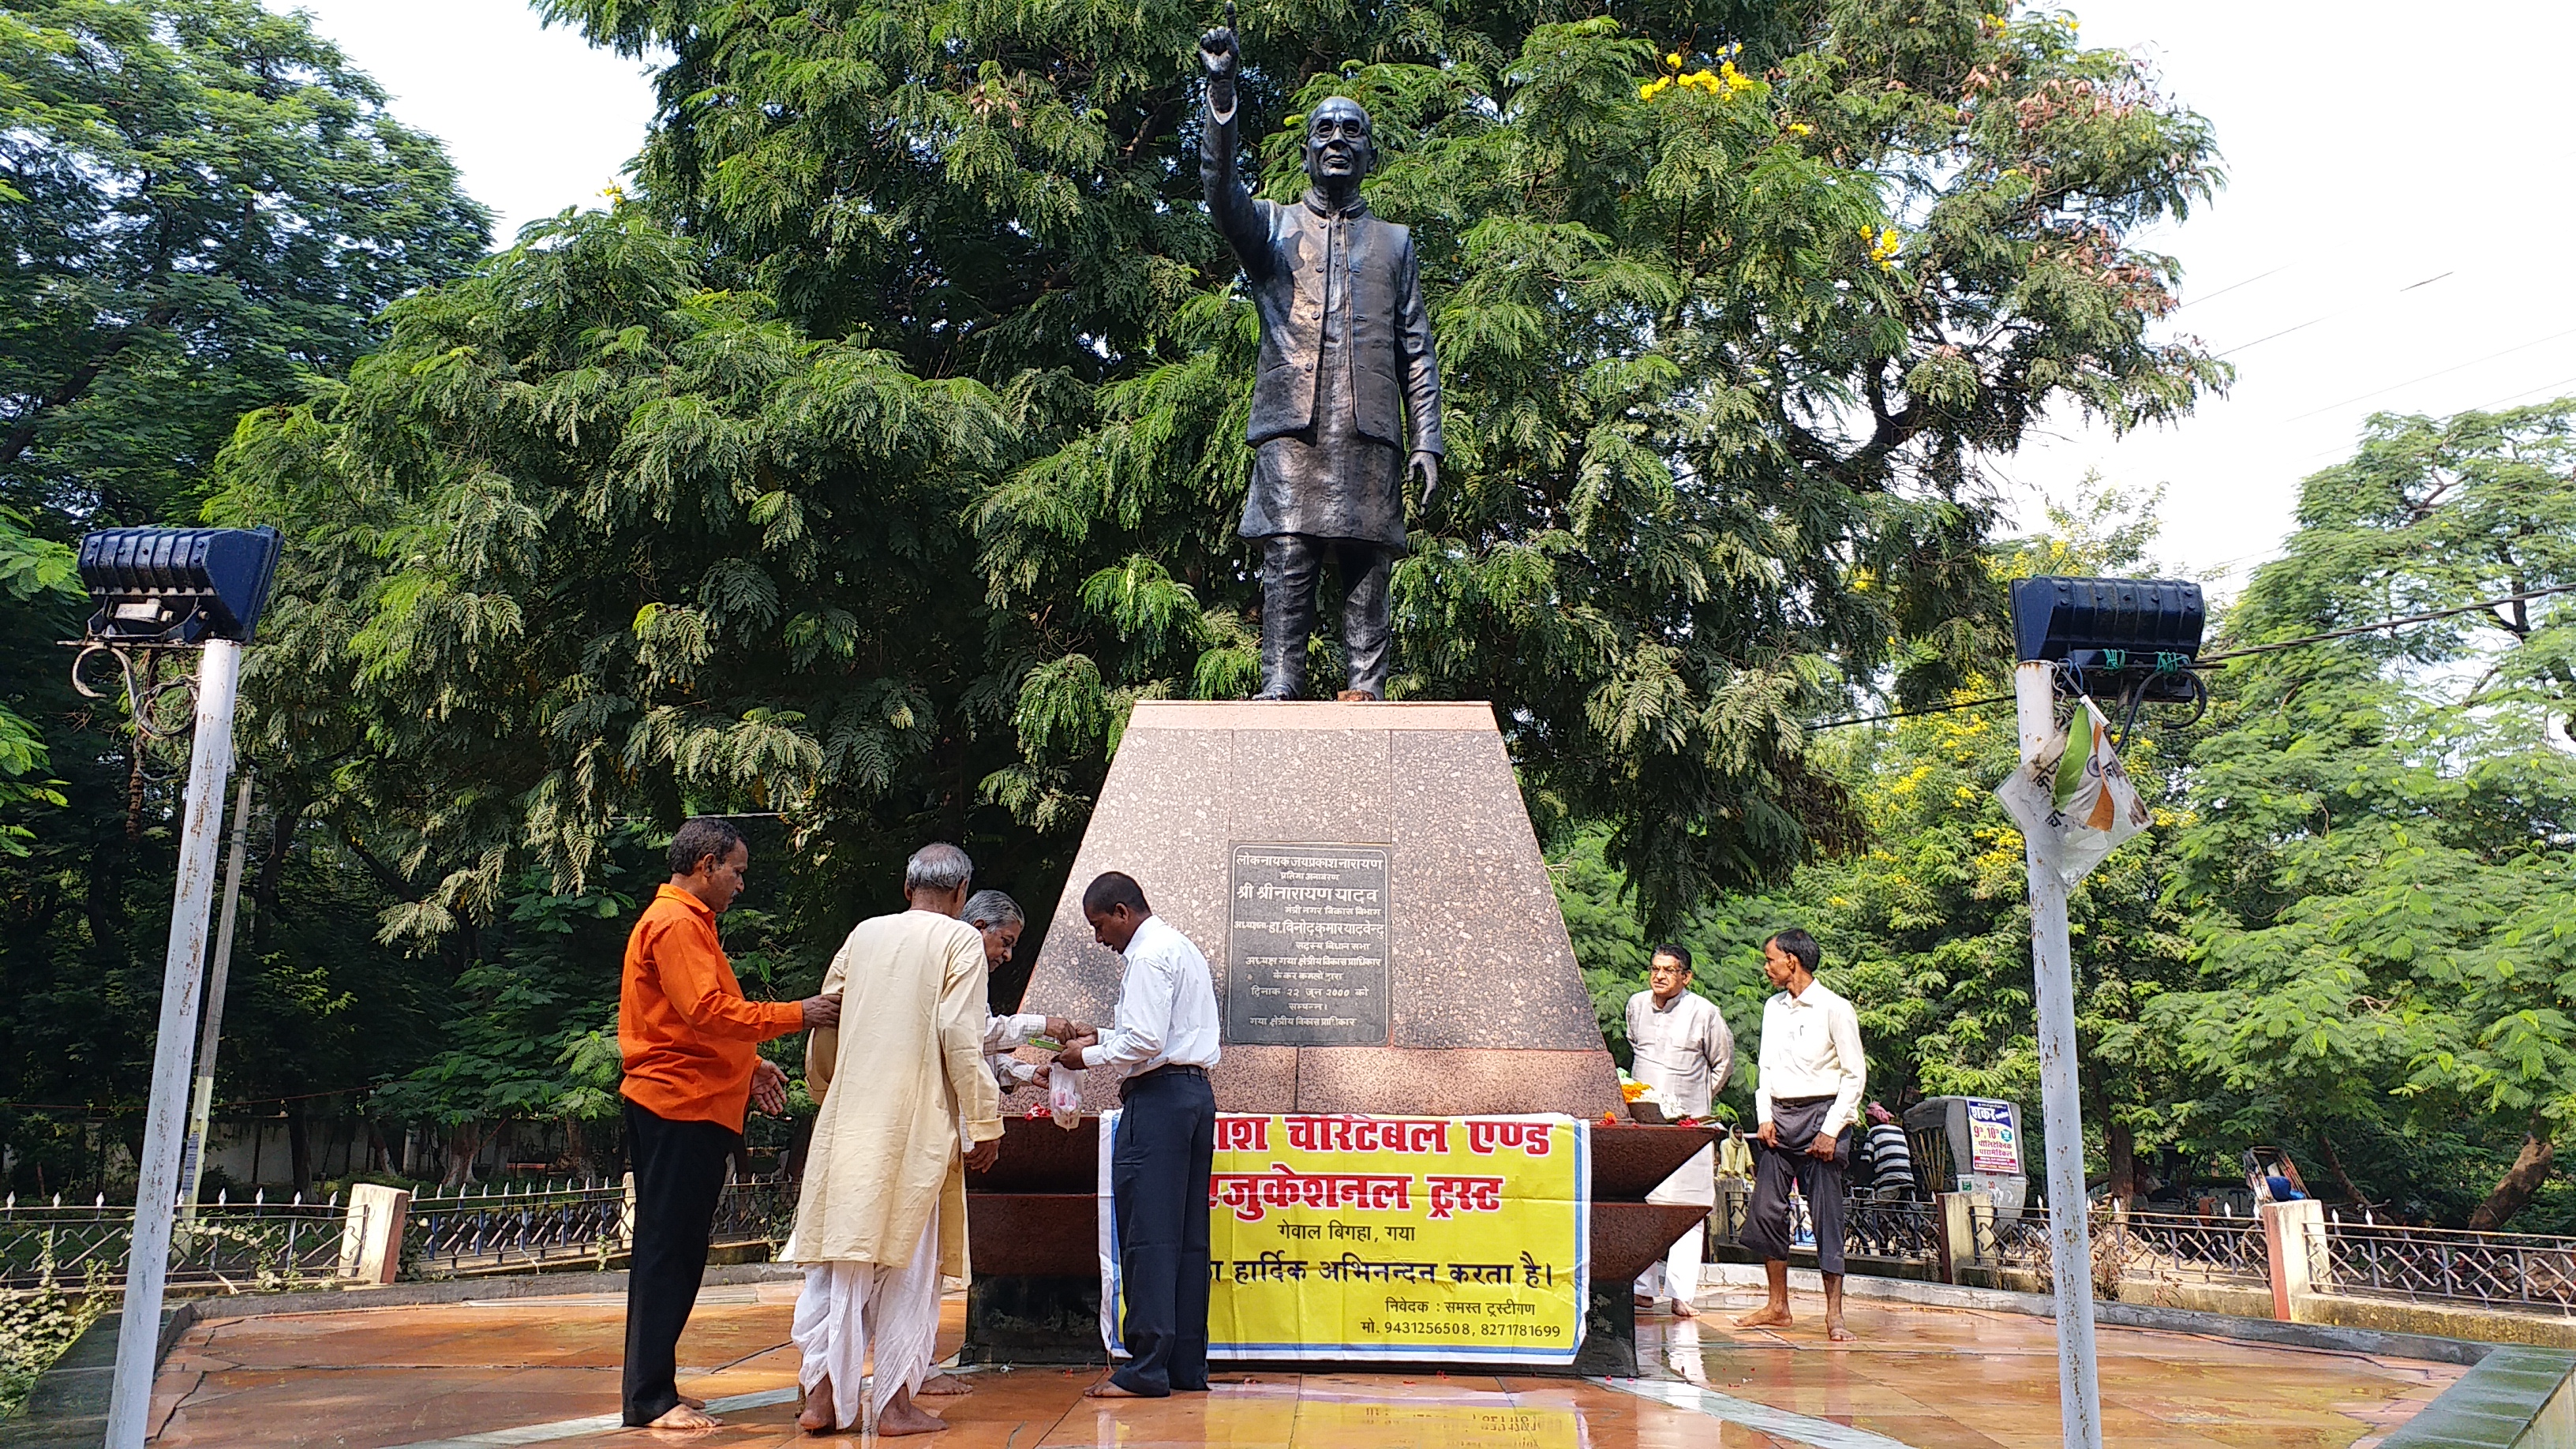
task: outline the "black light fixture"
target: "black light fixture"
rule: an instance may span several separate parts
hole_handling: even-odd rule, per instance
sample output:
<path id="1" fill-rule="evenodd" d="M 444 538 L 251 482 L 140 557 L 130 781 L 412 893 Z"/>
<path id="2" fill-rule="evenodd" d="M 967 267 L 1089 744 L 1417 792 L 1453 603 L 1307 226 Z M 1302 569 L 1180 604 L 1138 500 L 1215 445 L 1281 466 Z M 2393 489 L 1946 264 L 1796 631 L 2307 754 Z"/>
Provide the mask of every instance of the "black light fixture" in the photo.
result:
<path id="1" fill-rule="evenodd" d="M 2206 607 L 2200 584 L 2184 581 L 2050 576 L 2015 581 L 2010 592 L 2018 659 L 2059 662 L 2067 676 L 2086 691 L 2151 703 L 2194 703 L 2203 697 L 2198 679 L 2191 674 L 2205 631 Z"/>
<path id="2" fill-rule="evenodd" d="M 212 639 L 249 644 L 268 598 L 282 543 L 278 530 L 266 526 L 250 529 L 120 528 L 94 531 L 83 535 L 76 560 L 80 579 L 99 608 L 86 629 L 91 642 L 118 644 L 197 644 Z"/>

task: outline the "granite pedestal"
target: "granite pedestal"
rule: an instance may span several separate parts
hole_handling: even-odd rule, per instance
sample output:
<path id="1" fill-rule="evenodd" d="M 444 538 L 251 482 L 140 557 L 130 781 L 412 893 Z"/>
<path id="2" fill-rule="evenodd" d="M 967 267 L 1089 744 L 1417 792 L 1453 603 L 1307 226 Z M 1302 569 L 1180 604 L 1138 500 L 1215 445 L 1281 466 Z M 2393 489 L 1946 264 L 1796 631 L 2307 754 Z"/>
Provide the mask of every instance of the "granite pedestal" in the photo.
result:
<path id="1" fill-rule="evenodd" d="M 1083 888 L 1107 869 L 1134 875 L 1160 917 L 1200 946 L 1215 977 L 1225 1038 L 1211 1085 L 1224 1112 L 1464 1116 L 1554 1112 L 1595 1120 L 1622 1107 L 1614 1070 L 1490 706 L 1482 703 L 1143 703 L 1133 710 L 1022 1001 L 1023 1009 L 1107 1024 L 1115 1016 L 1122 962 L 1095 942 L 1079 907 Z M 1096 1121 L 1068 1134 L 1046 1122 L 1013 1120 L 995 1170 L 969 1177 L 974 1272 L 964 1353 L 972 1361 L 1097 1362 Z M 1615 1126 L 1594 1132 L 1590 1326 L 1580 1372 L 1634 1372 L 1629 1282 L 1696 1221 L 1702 1210 L 1645 1203 L 1645 1194 L 1711 1139 L 1699 1128 Z M 1094 1113 L 1116 1107 L 1119 1073 L 1086 1072 L 1085 1107 Z"/>
<path id="2" fill-rule="evenodd" d="M 1199 945 L 1214 972 L 1229 1033 L 1212 1083 L 1221 1111 L 1462 1115 L 1553 1112 L 1592 1118 L 1620 1106 L 1616 1075 L 1489 704 L 1144 702 L 1134 707 L 1023 998 L 1023 1007 L 1104 1024 L 1113 1018 L 1122 966 L 1093 940 L 1079 904 L 1083 887 L 1106 869 L 1134 875 L 1160 917 Z M 1375 917 L 1358 905 L 1318 929 L 1383 926 L 1380 963 L 1353 969 L 1334 989 L 1377 995 L 1338 998 L 1299 1018 L 1293 989 L 1282 1006 L 1239 999 L 1267 979 L 1233 949 L 1242 940 L 1265 962 L 1285 960 L 1280 936 L 1244 926 L 1279 925 L 1280 905 L 1249 893 L 1329 874 L 1329 888 L 1383 889 Z M 1117 1074 L 1086 1073 L 1085 1107 L 1097 1111 L 1116 1106 Z M 1348 872 L 1263 863 L 1311 858 L 1358 861 Z M 1311 938 L 1364 948 L 1368 937 Z M 1330 900 L 1296 909 L 1345 910 Z"/>

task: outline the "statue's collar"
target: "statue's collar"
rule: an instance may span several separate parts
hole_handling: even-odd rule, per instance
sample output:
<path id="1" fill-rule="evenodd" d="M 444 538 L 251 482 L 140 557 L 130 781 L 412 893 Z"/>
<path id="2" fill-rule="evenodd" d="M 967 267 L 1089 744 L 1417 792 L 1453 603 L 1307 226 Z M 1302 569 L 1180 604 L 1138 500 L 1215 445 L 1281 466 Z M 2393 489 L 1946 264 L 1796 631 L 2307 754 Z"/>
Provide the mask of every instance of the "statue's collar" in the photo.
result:
<path id="1" fill-rule="evenodd" d="M 1304 204 L 1318 216 L 1329 217 L 1338 216 L 1354 218 L 1367 215 L 1368 209 L 1365 199 L 1355 192 L 1348 203 L 1338 208 L 1316 187 L 1310 187 L 1304 195 Z"/>

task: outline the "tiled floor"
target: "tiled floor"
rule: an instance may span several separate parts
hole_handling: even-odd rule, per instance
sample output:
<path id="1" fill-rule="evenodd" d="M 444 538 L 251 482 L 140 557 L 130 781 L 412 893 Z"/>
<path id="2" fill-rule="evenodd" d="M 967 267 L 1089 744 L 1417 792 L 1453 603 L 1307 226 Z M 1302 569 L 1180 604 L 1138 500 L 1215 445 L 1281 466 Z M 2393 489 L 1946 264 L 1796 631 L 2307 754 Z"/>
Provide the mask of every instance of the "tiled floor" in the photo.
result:
<path id="1" fill-rule="evenodd" d="M 1712 1295 L 1699 1321 L 1647 1318 L 1640 1339 L 1665 1403 L 1590 1381 L 1465 1375 L 1224 1375 L 1211 1395 L 1108 1404 L 1079 1397 L 1095 1372 L 1031 1369 L 976 1373 L 973 1395 L 931 1403 L 955 1427 L 927 1442 L 953 1449 L 1165 1449 L 1263 1445 L 1321 1449 L 1710 1449 L 1807 1444 L 1823 1449 L 2022 1449 L 2059 1443 L 2053 1325 L 2013 1314 L 1854 1305 L 1855 1345 L 1828 1345 L 1811 1319 L 1783 1332 L 1731 1330 L 1723 1318 L 1752 1300 Z M 623 1306 L 616 1298 L 558 1298 L 209 1322 L 189 1333 L 155 1386 L 158 1446 L 347 1446 L 352 1449 L 467 1443 L 646 1444 L 661 1438 L 569 1421 L 615 1413 Z M 2336 1449 L 2370 1443 L 2458 1376 L 2456 1367 L 2107 1328 L 2100 1335 L 2107 1443 L 2130 1449 L 2217 1445 Z M 786 1342 L 792 1283 L 709 1289 L 682 1345 L 683 1389 L 713 1399 L 794 1389 L 796 1361 Z M 709 1447 L 823 1444 L 796 1434 L 786 1401 L 728 1412 L 726 1428 L 680 1441 Z M 944 1353 L 962 1334 L 962 1296 L 947 1300 Z"/>

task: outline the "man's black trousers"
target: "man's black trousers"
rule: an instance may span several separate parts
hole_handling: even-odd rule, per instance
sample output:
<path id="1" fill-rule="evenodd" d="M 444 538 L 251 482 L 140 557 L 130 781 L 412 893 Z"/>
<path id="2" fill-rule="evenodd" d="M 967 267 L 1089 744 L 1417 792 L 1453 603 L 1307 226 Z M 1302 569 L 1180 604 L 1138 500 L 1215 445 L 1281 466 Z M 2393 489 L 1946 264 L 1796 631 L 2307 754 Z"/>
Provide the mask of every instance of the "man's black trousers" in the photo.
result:
<path id="1" fill-rule="evenodd" d="M 1120 1388 L 1152 1398 L 1207 1387 L 1210 1219 L 1208 1193 L 1213 1160 L 1215 1108 L 1210 1084 L 1202 1072 L 1161 1071 L 1132 1078 L 1124 1089 L 1113 1149 L 1112 1180 L 1123 1308 L 1120 1335 L 1131 1358 L 1111 1376 Z"/>
<path id="2" fill-rule="evenodd" d="M 648 1425 L 680 1401 L 676 1385 L 676 1344 L 693 1309 L 708 1255 L 713 1217 L 729 1160 L 742 1135 L 715 1122 L 667 1120 L 627 1100 L 623 1105 L 627 1153 L 634 1178 L 635 1208 L 628 1289 L 623 1384 L 623 1423 L 630 1427 Z"/>

